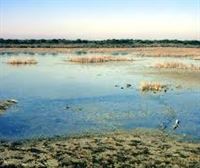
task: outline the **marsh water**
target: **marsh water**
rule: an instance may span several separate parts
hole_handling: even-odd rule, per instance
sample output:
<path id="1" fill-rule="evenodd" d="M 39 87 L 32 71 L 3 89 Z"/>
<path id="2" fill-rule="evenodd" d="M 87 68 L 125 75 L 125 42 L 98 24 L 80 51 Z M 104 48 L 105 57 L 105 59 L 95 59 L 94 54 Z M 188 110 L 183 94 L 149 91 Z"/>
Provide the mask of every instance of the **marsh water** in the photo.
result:
<path id="1" fill-rule="evenodd" d="M 131 130 L 135 128 L 147 128 L 160 129 L 172 134 L 176 133 L 182 135 L 187 139 L 200 140 L 200 76 L 199 72 L 192 72 L 185 70 L 159 70 L 152 67 L 153 63 L 165 61 L 176 61 L 196 64 L 200 65 L 200 61 L 195 61 L 189 58 L 164 58 L 142 57 L 131 55 L 127 55 L 133 58 L 133 61 L 121 62 L 111 62 L 95 64 L 80 64 L 67 61 L 69 57 L 75 56 L 75 54 L 7 54 L 5 53 L 0 55 L 0 99 L 14 99 L 18 100 L 17 105 L 11 107 L 5 112 L 0 114 L 0 139 L 24 139 L 38 137 L 51 137 L 57 135 L 70 135 L 77 134 L 107 132 L 119 130 Z M 140 91 L 139 86 L 141 81 L 154 81 L 163 83 L 168 85 L 170 89 L 166 92 L 156 93 L 144 93 Z M 12 56 L 17 57 L 33 57 L 38 60 L 38 65 L 13 66 L 5 63 Z M 175 130 L 172 129 L 176 119 L 180 120 L 180 126 Z M 126 84 L 131 84 L 131 87 L 127 87 Z"/>

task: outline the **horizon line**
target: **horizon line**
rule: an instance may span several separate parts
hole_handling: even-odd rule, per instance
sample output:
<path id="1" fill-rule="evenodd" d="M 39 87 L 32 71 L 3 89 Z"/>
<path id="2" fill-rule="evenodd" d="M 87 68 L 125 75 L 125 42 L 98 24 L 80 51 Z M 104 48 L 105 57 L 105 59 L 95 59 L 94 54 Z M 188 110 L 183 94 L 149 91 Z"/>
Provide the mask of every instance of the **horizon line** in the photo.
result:
<path id="1" fill-rule="evenodd" d="M 134 39 L 135 38 L 109 38 L 105 39 L 107 38 L 103 39 L 86 39 L 78 38 L 74 39 L 60 38 L 1 38 L 0 36 L 0 40 L 63 40 L 76 41 L 80 40 L 81 41 L 101 41 L 116 40 L 133 40 L 137 41 L 135 40 L 148 41 L 162 41 L 166 40 L 173 41 L 177 40 L 178 41 L 200 41 L 200 39 L 183 39 L 185 40 L 176 38 L 171 39 L 173 38 L 169 38 L 153 39 L 144 39 L 140 38 L 142 39 L 138 38 Z"/>

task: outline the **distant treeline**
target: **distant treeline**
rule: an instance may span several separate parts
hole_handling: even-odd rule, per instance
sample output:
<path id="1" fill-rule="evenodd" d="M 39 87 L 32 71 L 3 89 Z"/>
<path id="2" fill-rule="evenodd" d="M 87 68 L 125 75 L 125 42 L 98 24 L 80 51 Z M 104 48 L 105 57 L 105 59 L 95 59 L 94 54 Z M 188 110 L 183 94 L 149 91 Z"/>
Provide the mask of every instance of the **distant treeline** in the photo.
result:
<path id="1" fill-rule="evenodd" d="M 22 48 L 73 48 L 77 48 L 81 47 L 86 48 L 99 48 L 103 47 L 110 48 L 115 47 L 120 47 L 124 48 L 129 47 L 127 48 L 134 47 L 191 47 L 200 48 L 200 41 L 198 40 L 183 40 L 185 41 L 179 40 L 144 40 L 124 39 L 119 39 L 99 40 L 83 40 L 79 39 L 75 40 L 57 39 L 28 39 L 24 40 L 18 39 L 0 39 L 0 48 L 15 48 L 13 47 Z"/>

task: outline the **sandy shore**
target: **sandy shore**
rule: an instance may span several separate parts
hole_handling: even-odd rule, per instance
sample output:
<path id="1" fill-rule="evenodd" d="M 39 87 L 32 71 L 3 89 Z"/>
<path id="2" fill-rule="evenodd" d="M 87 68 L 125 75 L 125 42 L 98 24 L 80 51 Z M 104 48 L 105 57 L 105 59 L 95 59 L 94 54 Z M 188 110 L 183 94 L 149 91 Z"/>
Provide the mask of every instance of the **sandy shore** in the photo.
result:
<path id="1" fill-rule="evenodd" d="M 105 53 L 122 52 L 131 53 L 138 56 L 151 56 L 158 57 L 162 56 L 183 57 L 194 57 L 196 58 L 200 56 L 200 48 L 185 48 L 167 47 L 143 47 L 139 48 L 0 48 L 0 53 L 7 52 L 17 52 L 15 53 L 24 52 L 43 53 L 72 53 L 78 51 L 85 51 L 89 53 Z"/>
<path id="2" fill-rule="evenodd" d="M 135 130 L 133 132 L 129 133 L 122 132 L 99 135 L 91 135 L 79 137 L 63 137 L 47 139 L 31 140 L 20 142 L 0 142 L 0 167 L 77 167 L 121 167 L 164 167 L 181 167 L 179 168 L 190 167 L 195 168 L 200 167 L 200 145 L 189 143 L 176 141 L 174 138 L 170 138 L 164 134 L 160 132 L 145 131 L 143 132 Z"/>

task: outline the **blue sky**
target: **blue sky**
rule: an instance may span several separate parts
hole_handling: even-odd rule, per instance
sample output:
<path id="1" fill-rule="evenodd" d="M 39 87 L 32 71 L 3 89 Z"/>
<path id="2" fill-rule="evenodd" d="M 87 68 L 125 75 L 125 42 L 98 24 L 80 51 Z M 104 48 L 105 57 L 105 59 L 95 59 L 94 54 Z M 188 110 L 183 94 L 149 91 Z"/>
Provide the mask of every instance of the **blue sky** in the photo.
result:
<path id="1" fill-rule="evenodd" d="M 0 0 L 0 38 L 60 38 L 75 39 L 79 38 L 84 39 L 97 39 L 120 38 L 147 39 L 196 39 L 200 40 L 200 0 Z"/>

